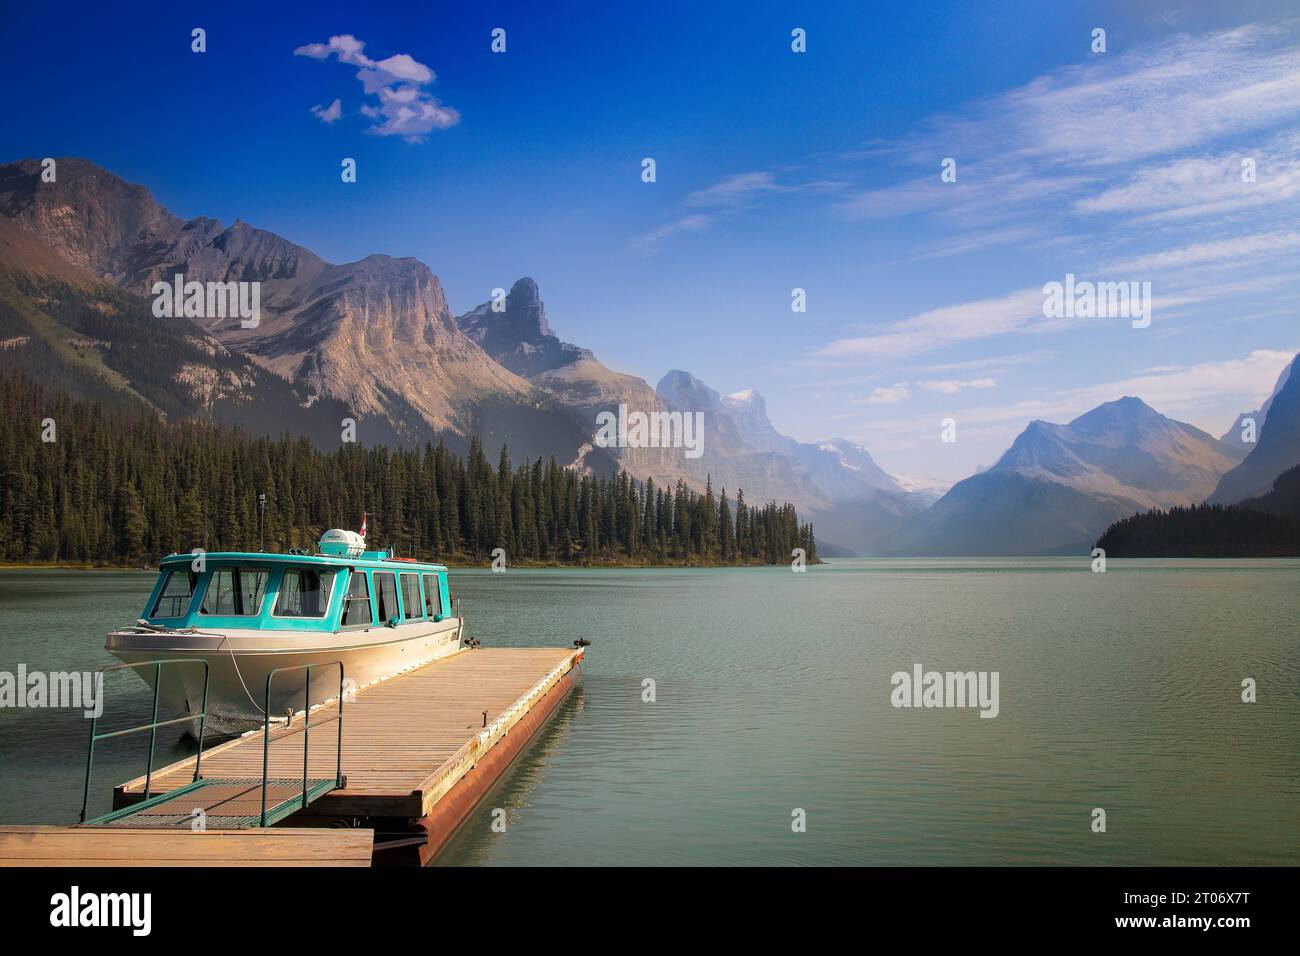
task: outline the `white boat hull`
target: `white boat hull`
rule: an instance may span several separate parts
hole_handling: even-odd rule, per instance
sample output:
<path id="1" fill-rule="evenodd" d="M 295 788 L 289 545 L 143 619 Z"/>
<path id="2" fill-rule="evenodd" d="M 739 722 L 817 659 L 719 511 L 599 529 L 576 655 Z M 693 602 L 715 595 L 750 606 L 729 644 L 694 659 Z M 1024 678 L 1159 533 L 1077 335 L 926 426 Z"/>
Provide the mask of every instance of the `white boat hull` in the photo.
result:
<path id="1" fill-rule="evenodd" d="M 342 662 L 346 692 L 457 651 L 462 647 L 461 619 L 451 618 L 440 622 L 416 621 L 396 626 L 346 630 L 333 633 L 228 629 L 209 632 L 127 630 L 109 634 L 106 649 L 125 664 L 162 660 L 206 661 L 208 666 L 208 714 L 216 719 L 212 730 L 231 730 L 263 722 L 268 676 L 277 669 L 312 665 L 310 700 L 311 705 L 339 696 L 339 669 L 332 662 Z M 204 668 L 196 663 L 162 665 L 160 703 L 174 712 L 198 714 L 202 711 Z M 305 670 L 276 674 L 271 687 L 269 715 L 274 719 L 284 718 L 287 710 L 303 711 Z M 156 670 L 139 668 L 137 672 L 152 688 Z"/>

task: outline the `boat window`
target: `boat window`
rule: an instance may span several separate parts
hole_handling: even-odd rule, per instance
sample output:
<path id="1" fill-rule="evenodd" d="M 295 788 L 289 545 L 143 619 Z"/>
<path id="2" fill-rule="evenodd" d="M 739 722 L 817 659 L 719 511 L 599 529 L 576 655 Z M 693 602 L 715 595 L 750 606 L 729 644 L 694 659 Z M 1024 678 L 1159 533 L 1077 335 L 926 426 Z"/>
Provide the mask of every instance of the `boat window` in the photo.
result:
<path id="1" fill-rule="evenodd" d="M 400 575 L 404 616 L 406 620 L 416 619 L 424 616 L 421 604 L 418 573 L 404 573 Z"/>
<path id="2" fill-rule="evenodd" d="M 389 572 L 377 572 L 373 574 L 376 595 L 378 619 L 381 624 L 385 624 L 394 618 L 400 618 L 397 597 L 395 574 Z"/>
<path id="3" fill-rule="evenodd" d="M 188 569 L 170 571 L 154 605 L 150 616 L 160 618 L 177 618 L 185 615 L 188 611 L 198 578 L 198 574 Z"/>
<path id="4" fill-rule="evenodd" d="M 320 571 L 310 568 L 288 568 L 283 573 L 273 614 L 277 616 L 315 618 L 323 618 L 327 612 L 335 571 Z"/>
<path id="5" fill-rule="evenodd" d="M 200 609 L 200 613 L 217 616 L 254 616 L 259 615 L 269 573 L 265 568 L 222 567 L 212 572 Z"/>
<path id="6" fill-rule="evenodd" d="M 425 607 L 426 615 L 431 619 L 441 613 L 441 599 L 438 575 L 434 574 L 424 574 L 424 581 Z"/>
<path id="7" fill-rule="evenodd" d="M 350 577 L 348 593 L 345 598 L 342 619 L 342 626 L 372 625 L 371 601 L 367 578 L 364 572 L 353 570 Z"/>

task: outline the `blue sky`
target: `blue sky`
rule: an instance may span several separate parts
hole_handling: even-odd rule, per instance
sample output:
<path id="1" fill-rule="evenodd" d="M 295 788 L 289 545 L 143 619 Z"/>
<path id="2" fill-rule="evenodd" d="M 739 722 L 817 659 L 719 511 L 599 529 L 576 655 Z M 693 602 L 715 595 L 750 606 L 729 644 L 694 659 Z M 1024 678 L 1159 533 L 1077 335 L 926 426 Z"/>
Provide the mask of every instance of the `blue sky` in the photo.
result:
<path id="1" fill-rule="evenodd" d="M 1239 412 L 1257 406 L 1300 341 L 1300 23 L 1272 12 L 1276 5 L 1245 0 L 1179 12 L 1180 4 L 787 4 L 747 3 L 561 4 L 548 11 L 498 4 L 428 4 L 414 10 L 319 4 L 300 11 L 263 4 L 138 5 L 134 10 L 13 8 L 0 26 L 7 67 L 0 159 L 81 154 L 148 188 L 177 215 L 248 220 L 340 262 L 377 252 L 420 257 L 439 275 L 458 313 L 524 274 L 538 279 L 555 332 L 653 383 L 669 368 L 687 368 L 724 393 L 757 387 L 778 427 L 806 441 L 840 435 L 863 443 L 888 470 L 953 481 L 994 460 L 1031 418 L 1063 421 L 1102 401 L 1136 393 L 1161 411 L 1219 434 Z M 1044 320 L 1041 285 L 1069 273 L 1088 280 L 1150 280 L 1155 303 L 1151 328 L 1133 329 L 1125 319 Z M 340 182 L 341 158 L 357 159 L 358 183 Z M 954 417 L 959 441 L 941 444 L 939 421 Z M 207 53 L 190 52 L 190 29 L 207 30 Z M 943 158 L 957 160 L 957 182 L 939 181 Z M 807 313 L 790 311 L 794 287 L 807 290 Z M 793 28 L 807 30 L 807 53 L 790 50 Z M 641 182 L 642 158 L 656 159 L 657 182 Z M 493 28 L 506 29 L 506 53 L 490 52 Z M 1093 28 L 1106 29 L 1106 52 L 1091 51 Z M 1255 159 L 1256 181 L 1242 182 L 1242 159 Z"/>

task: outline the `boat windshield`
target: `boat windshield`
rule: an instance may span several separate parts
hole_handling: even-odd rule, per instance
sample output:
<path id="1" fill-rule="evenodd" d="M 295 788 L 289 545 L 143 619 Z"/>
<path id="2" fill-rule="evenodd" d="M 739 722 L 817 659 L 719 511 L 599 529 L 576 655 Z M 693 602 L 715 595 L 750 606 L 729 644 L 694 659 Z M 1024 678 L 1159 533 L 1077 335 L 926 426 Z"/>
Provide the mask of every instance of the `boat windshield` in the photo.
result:
<path id="1" fill-rule="evenodd" d="M 156 618 L 178 618 L 187 614 L 199 575 L 191 569 L 179 569 L 167 572 L 166 579 L 153 606 L 150 616 Z"/>
<path id="2" fill-rule="evenodd" d="M 200 609 L 201 614 L 217 616 L 257 616 L 260 612 L 269 573 L 267 568 L 234 567 L 218 567 L 212 573 Z"/>

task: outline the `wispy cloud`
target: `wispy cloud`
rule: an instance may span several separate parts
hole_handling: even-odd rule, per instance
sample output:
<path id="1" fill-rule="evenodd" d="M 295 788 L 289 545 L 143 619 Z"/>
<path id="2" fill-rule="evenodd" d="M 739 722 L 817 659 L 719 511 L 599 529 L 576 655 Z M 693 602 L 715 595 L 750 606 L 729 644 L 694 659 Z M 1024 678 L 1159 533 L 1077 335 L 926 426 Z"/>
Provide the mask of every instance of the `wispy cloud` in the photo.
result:
<path id="1" fill-rule="evenodd" d="M 374 121 L 369 130 L 376 135 L 399 136 L 412 143 L 422 142 L 433 129 L 446 129 L 459 122 L 460 114 L 453 108 L 446 106 L 422 88 L 437 80 L 434 71 L 407 54 L 401 53 L 376 61 L 364 54 L 365 42 L 349 34 L 330 36 L 327 43 L 311 43 L 296 48 L 293 54 L 320 60 L 335 58 L 340 62 L 357 68 L 356 76 L 371 101 L 360 108 L 360 113 Z M 342 105 L 337 99 L 327 110 L 313 112 L 326 122 L 334 122 L 322 115 Z"/>
<path id="2" fill-rule="evenodd" d="M 1222 141 L 1286 127 L 1300 118 L 1300 46 L 1291 30 L 1253 25 L 1199 36 L 1177 35 L 1122 53 L 1113 51 L 1042 75 L 1016 89 L 964 106 L 960 113 L 935 116 L 887 150 L 870 149 L 865 157 L 890 163 L 906 177 L 890 184 L 873 168 L 871 186 L 838 197 L 833 207 L 844 218 L 870 220 L 925 216 L 965 234 L 928 242 L 912 259 L 963 255 L 1000 242 L 1037 242 L 1047 220 L 1059 224 L 1062 215 L 1162 221 L 1271 207 L 1300 197 L 1300 136 L 1277 134 L 1248 150 L 1215 148 Z M 957 181 L 940 180 L 940 159 L 957 159 Z M 1256 182 L 1242 182 L 1241 159 L 1256 159 Z"/>
<path id="3" fill-rule="evenodd" d="M 812 352 L 808 361 L 816 364 L 900 359 L 977 340 L 1017 334 L 1050 334 L 1089 325 L 1101 327 L 1113 321 L 1106 318 L 1044 318 L 1044 292 L 1041 287 L 932 309 L 898 321 L 884 323 L 861 335 L 839 338 Z M 1292 270 L 1244 276 L 1235 264 L 1273 259 L 1300 251 L 1300 233 L 1270 233 L 1242 238 L 1199 243 L 1135 259 L 1108 264 L 1100 274 L 1079 274 L 1079 281 L 1126 280 L 1189 266 L 1188 275 L 1175 275 L 1155 288 L 1149 308 L 1158 322 L 1173 317 L 1189 307 L 1216 300 L 1246 299 L 1260 294 L 1287 294 L 1300 281 Z M 1219 265 L 1229 271 L 1229 277 L 1208 281 L 1206 273 L 1196 274 L 1192 267 L 1204 269 Z M 985 359 L 970 363 L 950 363 L 945 366 L 931 366 L 931 370 L 970 368 L 986 364 Z M 1035 349 L 1030 355 L 1054 354 Z"/>
<path id="4" fill-rule="evenodd" d="M 944 373 L 982 371 L 998 373 L 1008 368 L 1037 364 L 1055 359 L 1060 353 L 1054 350 L 1039 349 L 1012 354 L 981 358 L 926 366 L 924 371 L 933 374 Z"/>
<path id="5" fill-rule="evenodd" d="M 853 404 L 862 405 L 892 405 L 905 401 L 910 398 L 911 393 L 906 383 L 898 383 L 892 386 L 877 387 L 866 397 L 854 400 Z"/>
<path id="6" fill-rule="evenodd" d="M 1147 369 L 1139 374 L 1078 387 L 1051 391 L 1034 398 L 1003 404 L 972 406 L 954 410 L 965 440 L 1009 440 L 1034 419 L 1066 422 L 1101 404 L 1128 395 L 1137 396 L 1161 413 L 1203 428 L 1217 437 L 1238 412 L 1260 407 L 1284 367 L 1296 357 L 1296 350 L 1261 349 L 1235 358 Z M 871 423 L 872 448 L 917 448 L 933 442 L 933 415 Z M 1225 407 L 1237 411 L 1225 414 Z"/>
<path id="7" fill-rule="evenodd" d="M 1253 263 L 1269 258 L 1292 254 L 1300 250 L 1300 231 L 1277 231 L 1194 243 L 1109 264 L 1103 268 L 1108 271 L 1144 273 L 1213 263 L 1247 261 Z"/>
<path id="8" fill-rule="evenodd" d="M 831 359 L 872 358 L 897 358 L 924 352 L 943 345 L 1018 331 L 1034 321 L 1043 321 L 1043 294 L 1040 288 L 1017 291 L 1008 295 L 933 309 L 900 321 L 887 324 L 878 332 L 834 341 L 815 352 L 815 357 Z"/>
<path id="9" fill-rule="evenodd" d="M 337 98 L 327 107 L 323 107 L 318 105 L 311 107 L 311 113 L 326 124 L 331 124 L 339 120 L 341 116 L 341 100 Z"/>
<path id="10" fill-rule="evenodd" d="M 706 214 L 691 214 L 677 218 L 654 229 L 633 241 L 632 246 L 648 253 L 657 250 L 663 242 L 679 234 L 701 232 L 709 229 L 714 221 L 714 217 Z"/>
<path id="11" fill-rule="evenodd" d="M 686 212 L 632 240 L 630 246 L 643 252 L 656 252 L 666 240 L 680 234 L 702 232 L 750 208 L 763 198 L 780 194 L 803 193 L 842 189 L 843 183 L 827 180 L 782 182 L 773 171 L 752 171 L 728 176 L 688 194 L 683 202 Z"/>
<path id="12" fill-rule="evenodd" d="M 688 195 L 686 212 L 633 241 L 636 247 L 652 251 L 670 236 L 713 228 L 743 209 L 786 192 L 819 188 L 832 197 L 831 210 L 847 220 L 884 220 L 925 215 L 961 232 L 929 243 L 909 258 L 916 260 L 964 255 L 999 244 L 1040 243 L 1049 236 L 1044 217 L 1061 215 L 1178 218 L 1265 207 L 1300 196 L 1300 137 L 1277 137 L 1255 156 L 1259 172 L 1255 184 L 1241 183 L 1240 152 L 1212 150 L 1219 141 L 1281 127 L 1300 118 L 1300 43 L 1284 28 L 1252 25 L 1201 35 L 1178 34 L 1125 52 L 1112 52 L 1046 73 L 1015 89 L 965 105 L 959 113 L 936 115 L 894 142 L 818 154 L 807 162 L 823 173 L 816 182 L 795 186 L 770 171 L 738 173 Z M 940 181 L 940 160 L 957 159 L 957 182 Z M 870 185 L 853 187 L 854 165 L 870 162 Z M 888 182 L 891 168 L 902 175 Z"/>
<path id="13" fill-rule="evenodd" d="M 784 191 L 790 187 L 782 187 L 773 173 L 765 171 L 756 171 L 729 176 L 709 186 L 690 193 L 686 199 L 686 205 L 707 208 L 744 208 L 757 196 Z"/>
<path id="14" fill-rule="evenodd" d="M 1252 25 L 1198 36 L 1178 35 L 1123 53 L 1111 52 L 1053 72 L 977 106 L 958 120 L 937 122 L 935 131 L 952 150 L 985 152 L 980 144 L 994 144 L 1014 162 L 1034 158 L 1078 166 L 1112 167 L 1183 150 L 1233 135 L 1268 128 L 1300 116 L 1300 60 L 1294 35 L 1284 29 Z"/>
<path id="15" fill-rule="evenodd" d="M 1011 225 L 1006 227 L 967 232 L 932 245 L 923 251 L 909 257 L 914 261 L 957 256 L 1001 246 L 1031 242 L 1042 243 L 1053 238 L 1053 234 L 1040 223 Z"/>
<path id="16" fill-rule="evenodd" d="M 952 379 L 932 380 L 922 381 L 918 383 L 921 388 L 945 394 L 955 394 L 968 389 L 989 389 L 997 386 L 996 379 L 989 377 L 975 379 L 965 380 Z"/>
<path id="17" fill-rule="evenodd" d="M 1129 217 L 1142 224 L 1175 221 L 1260 209 L 1300 200 L 1300 136 L 1293 135 L 1278 139 L 1266 147 L 1198 155 L 1145 166 L 1129 178 L 1096 194 L 1078 199 L 1073 207 L 1080 213 Z M 1245 163 L 1253 165 L 1253 177 L 1246 176 Z"/>

